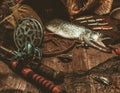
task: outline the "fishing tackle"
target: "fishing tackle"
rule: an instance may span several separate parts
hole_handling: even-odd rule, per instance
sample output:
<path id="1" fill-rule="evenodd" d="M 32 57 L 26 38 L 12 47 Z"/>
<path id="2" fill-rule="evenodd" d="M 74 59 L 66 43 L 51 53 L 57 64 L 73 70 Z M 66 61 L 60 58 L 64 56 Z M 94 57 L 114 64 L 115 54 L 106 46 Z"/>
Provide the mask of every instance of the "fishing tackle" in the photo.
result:
<path id="1" fill-rule="evenodd" d="M 45 76 L 51 77 L 50 80 L 51 78 L 54 82 L 54 79 L 59 80 L 60 78 L 63 82 L 64 78 L 64 74 L 62 72 L 53 70 L 52 68 L 47 67 L 43 65 L 41 65 L 42 53 L 39 47 L 41 46 L 44 34 L 44 28 L 41 22 L 41 21 L 38 20 L 34 18 L 27 18 L 20 19 L 17 25 L 15 24 L 16 25 L 13 33 L 11 33 L 13 37 L 8 37 L 14 41 L 15 42 L 13 42 L 15 46 L 10 46 L 14 48 L 14 47 L 18 49 L 18 51 L 12 51 L 12 49 L 8 49 L 4 47 L 2 47 L 3 45 L 3 43 L 0 47 L 1 54 L 0 55 L 1 59 L 4 59 L 2 60 L 14 70 L 12 71 L 17 71 L 15 72 L 19 73 L 27 79 L 31 79 L 32 80 L 39 85 L 40 85 L 51 91 L 53 93 L 62 93 L 63 90 L 61 89 L 52 82 L 46 79 L 47 77 L 43 78 L 45 77 L 41 76 L 41 73 L 48 74 Z M 51 71 L 44 72 L 46 71 L 40 69 L 44 68 Z M 2 52 L 4 55 L 1 56 Z M 6 62 L 7 61 L 9 62 Z M 40 70 L 42 71 L 39 71 Z"/>
<path id="2" fill-rule="evenodd" d="M 83 21 L 80 21 L 80 23 L 87 23 L 96 22 L 100 22 L 104 20 L 103 18 L 98 18 L 100 19 L 91 19 Z"/>
<path id="3" fill-rule="evenodd" d="M 40 23 L 40 22 L 33 18 L 25 18 L 21 20 L 18 25 L 14 32 L 14 41 L 17 48 L 19 49 L 25 46 L 25 43 L 23 42 L 31 42 L 31 44 L 32 44 L 36 47 L 40 45 L 41 45 L 44 34 L 44 29 L 43 29 L 41 24 Z"/>
<path id="4" fill-rule="evenodd" d="M 85 20 L 93 18 L 93 16 L 85 16 L 81 17 L 74 19 L 80 21 L 82 20 Z"/>
<path id="5" fill-rule="evenodd" d="M 112 30 L 114 28 L 111 26 L 96 26 L 98 27 L 94 27 L 91 29 L 96 30 Z"/>
<path id="6" fill-rule="evenodd" d="M 89 27 L 93 30 L 97 31 L 98 30 L 112 30 L 113 29 L 112 26 L 110 26 L 108 22 L 106 22 L 105 18 L 97 18 L 94 16 L 82 16 L 84 17 L 77 18 L 74 20 L 76 23 L 80 23 L 82 26 L 82 24 Z"/>
<path id="7" fill-rule="evenodd" d="M 89 23 L 88 26 L 97 26 L 95 25 L 100 26 L 107 25 L 109 24 L 105 22 L 103 23 Z"/>
<path id="8" fill-rule="evenodd" d="M 112 84 L 112 80 L 103 76 L 98 77 L 100 76 L 96 76 L 92 78 L 94 79 L 94 80 L 98 82 L 103 84 L 104 85 L 108 86 Z"/>
<path id="9" fill-rule="evenodd" d="M 57 71 L 43 64 L 39 65 L 39 66 L 35 71 L 41 75 L 49 79 L 50 80 L 54 81 L 58 83 L 62 83 L 64 80 L 64 73 L 61 71 Z"/>
<path id="10" fill-rule="evenodd" d="M 88 44 L 88 45 L 104 52 L 111 53 L 111 49 L 107 47 L 106 46 L 103 42 L 103 40 L 107 40 L 111 38 L 107 37 L 103 37 L 105 36 L 101 33 L 93 31 L 90 29 L 83 26 L 77 25 L 70 22 L 64 21 L 59 19 L 55 19 L 51 21 L 47 24 L 46 23 L 46 28 L 50 31 L 64 38 L 73 39 L 78 39 L 84 43 Z"/>
<path id="11" fill-rule="evenodd" d="M 6 58 L 6 54 L 15 56 L 17 55 L 15 54 L 19 55 L 20 53 L 18 53 L 15 51 L 10 50 L 2 46 L 0 46 L 0 50 L 3 52 L 4 52 L 2 56 L 0 53 L 0 56 L 5 63 L 10 66 L 11 69 L 12 67 L 13 71 L 14 71 L 21 74 L 21 75 L 27 79 L 29 79 L 41 86 L 42 86 L 49 90 L 53 93 L 66 93 L 66 91 L 62 89 L 58 86 L 56 85 L 52 82 L 48 80 L 34 71 L 35 69 L 34 67 L 34 69 L 30 66 L 32 65 L 34 64 L 29 64 L 33 61 L 32 59 L 30 63 L 30 60 L 28 60 L 29 55 L 28 54 L 26 55 L 23 53 L 20 54 L 23 54 L 22 57 L 18 58 L 15 60 L 12 59 L 11 61 L 11 58 Z M 51 69 L 47 67 L 47 70 L 48 69 L 52 70 Z M 42 67 L 43 65 L 45 69 L 46 68 L 43 64 Z M 24 58 L 27 57 L 27 60 Z M 37 63 L 35 62 L 34 62 L 32 63 Z M 39 71 L 41 68 L 40 66 L 40 68 Z M 56 75 L 57 77 L 57 72 Z M 53 69 L 52 71 L 54 71 Z M 37 65 L 38 67 L 38 64 Z"/>

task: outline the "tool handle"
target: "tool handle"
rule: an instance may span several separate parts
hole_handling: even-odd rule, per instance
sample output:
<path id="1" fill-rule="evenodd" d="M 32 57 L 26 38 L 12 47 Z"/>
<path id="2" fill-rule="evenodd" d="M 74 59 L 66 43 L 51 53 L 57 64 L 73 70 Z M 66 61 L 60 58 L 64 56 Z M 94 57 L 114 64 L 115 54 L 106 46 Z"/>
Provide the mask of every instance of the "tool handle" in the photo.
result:
<path id="1" fill-rule="evenodd" d="M 29 68 L 24 68 L 21 70 L 21 74 L 26 78 L 30 79 L 39 85 L 40 85 L 46 88 L 47 89 L 48 89 L 53 93 L 67 93 L 65 91 L 60 88 L 60 87 L 56 85 L 52 82 L 46 79 L 40 75 L 35 73 L 34 71 L 33 73 L 33 70 Z M 17 65 L 17 63 L 15 60 L 14 63 L 13 61 L 11 65 L 13 69 L 16 69 Z"/>
<path id="2" fill-rule="evenodd" d="M 35 73 L 31 68 L 25 67 L 24 67 L 20 69 L 18 69 L 19 67 L 17 63 L 17 61 L 9 62 L 11 60 L 7 60 L 5 57 L 5 55 L 1 55 L 2 58 L 3 56 L 3 59 L 7 65 L 8 64 L 14 71 L 18 70 L 22 75 L 23 76 L 28 79 L 31 79 L 32 80 L 39 85 L 40 85 L 46 88 L 47 89 L 48 89 L 53 93 L 65 93 L 67 92 L 63 90 L 56 85 L 52 82 L 46 79 L 40 75 Z M 15 53 L 13 51 L 9 50 L 6 48 L 2 46 L 0 46 L 0 50 L 3 51 L 4 51 L 5 54 L 15 55 Z"/>
<path id="3" fill-rule="evenodd" d="M 42 64 L 40 64 L 40 66 L 34 71 L 41 75 L 53 81 L 61 83 L 64 81 L 64 73 L 61 71 L 57 71 L 51 68 L 46 65 Z"/>

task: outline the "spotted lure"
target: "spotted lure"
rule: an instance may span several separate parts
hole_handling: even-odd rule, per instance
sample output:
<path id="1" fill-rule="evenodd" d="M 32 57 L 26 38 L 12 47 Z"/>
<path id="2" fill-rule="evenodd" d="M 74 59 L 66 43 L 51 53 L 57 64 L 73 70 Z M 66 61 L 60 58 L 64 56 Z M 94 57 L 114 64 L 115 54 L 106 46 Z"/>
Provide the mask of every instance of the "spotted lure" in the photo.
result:
<path id="1" fill-rule="evenodd" d="M 105 36 L 101 33 L 93 31 L 90 29 L 84 26 L 82 26 L 66 21 L 59 19 L 55 19 L 51 21 L 47 24 L 46 23 L 46 28 L 50 31 L 56 34 L 57 35 L 58 35 L 64 38 L 73 39 L 78 39 L 83 42 L 89 46 L 93 47 L 104 52 L 111 52 L 111 49 L 106 46 L 103 42 L 103 40 L 111 39 L 108 37 L 103 37 Z"/>

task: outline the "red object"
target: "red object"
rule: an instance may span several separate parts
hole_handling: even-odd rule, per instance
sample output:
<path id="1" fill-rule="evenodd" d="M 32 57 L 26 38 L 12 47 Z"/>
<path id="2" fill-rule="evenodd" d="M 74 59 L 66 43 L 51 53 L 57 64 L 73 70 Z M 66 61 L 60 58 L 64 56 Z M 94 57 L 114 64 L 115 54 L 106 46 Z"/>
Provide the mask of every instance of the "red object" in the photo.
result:
<path id="1" fill-rule="evenodd" d="M 15 61 L 13 62 L 12 63 L 12 67 L 14 70 L 17 66 L 17 62 Z"/>
<path id="2" fill-rule="evenodd" d="M 26 77 L 27 77 L 27 75 L 31 72 L 33 71 L 29 68 L 25 68 L 22 70 L 22 74 Z"/>
<path id="3" fill-rule="evenodd" d="M 111 26 L 102 26 L 103 30 L 104 29 L 112 30 L 114 28 Z"/>
<path id="4" fill-rule="evenodd" d="M 120 55 L 120 49 L 116 48 L 115 47 L 114 52 L 117 54 L 115 55 Z"/>
<path id="5" fill-rule="evenodd" d="M 47 88 L 53 92 L 51 93 L 61 93 L 61 89 L 57 86 L 52 83 L 52 82 L 47 80 L 43 77 L 37 74 L 34 74 L 32 78 L 34 80 L 45 87 L 46 88 Z"/>
<path id="6" fill-rule="evenodd" d="M 111 26 L 96 26 L 98 27 L 94 27 L 93 30 L 112 30 L 114 28 Z"/>
<path id="7" fill-rule="evenodd" d="M 40 75 L 33 72 L 32 69 L 28 68 L 24 68 L 22 71 L 22 73 L 26 78 L 31 78 L 31 77 L 29 77 L 29 73 L 30 74 L 32 75 L 32 81 L 33 80 L 37 83 L 43 86 L 47 89 L 48 89 L 53 93 L 61 93 L 62 91 L 60 88 L 50 81 L 41 76 Z"/>
<path id="8" fill-rule="evenodd" d="M 38 84 L 41 85 L 47 89 L 48 89 L 53 93 L 65 93 L 64 90 L 63 90 L 56 85 L 52 82 L 46 79 L 40 75 L 35 73 L 36 72 L 32 72 L 34 71 L 30 68 L 24 68 L 20 71 L 22 75 L 26 78 L 31 79 Z M 13 61 L 11 65 L 14 70 L 17 69 L 17 62 L 15 61 Z"/>

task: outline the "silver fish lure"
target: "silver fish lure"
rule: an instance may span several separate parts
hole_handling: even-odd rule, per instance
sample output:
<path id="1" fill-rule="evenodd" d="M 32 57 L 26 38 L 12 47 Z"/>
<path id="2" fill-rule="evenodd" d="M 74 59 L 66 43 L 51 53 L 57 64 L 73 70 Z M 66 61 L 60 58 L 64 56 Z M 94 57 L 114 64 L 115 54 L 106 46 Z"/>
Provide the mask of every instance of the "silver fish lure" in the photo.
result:
<path id="1" fill-rule="evenodd" d="M 103 34 L 102 34 L 98 32 L 93 31 L 90 29 L 83 26 L 77 25 L 73 23 L 59 19 L 55 19 L 51 21 L 47 24 L 46 23 L 46 28 L 50 31 L 62 37 L 70 39 L 78 39 L 90 46 L 100 50 L 104 52 L 111 52 L 111 50 L 107 47 L 106 46 L 103 42 L 103 40 L 110 39 L 109 37 L 103 37 Z"/>

